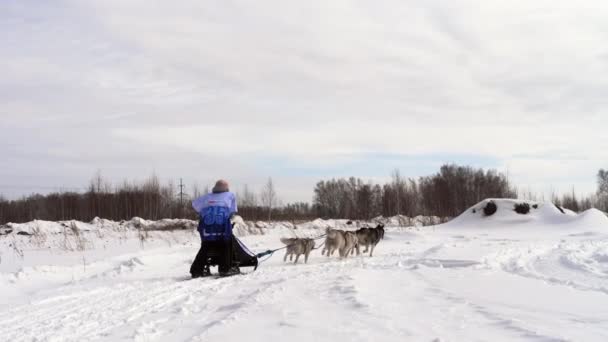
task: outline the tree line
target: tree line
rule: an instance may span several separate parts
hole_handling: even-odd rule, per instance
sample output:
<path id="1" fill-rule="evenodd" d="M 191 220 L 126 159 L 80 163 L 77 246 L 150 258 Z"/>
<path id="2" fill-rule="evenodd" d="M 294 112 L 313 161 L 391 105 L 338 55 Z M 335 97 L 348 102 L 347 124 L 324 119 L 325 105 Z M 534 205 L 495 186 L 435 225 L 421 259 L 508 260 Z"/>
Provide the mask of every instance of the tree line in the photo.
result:
<path id="1" fill-rule="evenodd" d="M 86 192 L 82 193 L 74 192 L 57 192 L 44 195 L 36 194 L 17 200 L 9 201 L 0 199 L 0 223 L 13 222 L 25 222 L 36 219 L 56 221 L 61 220 L 73 220 L 89 221 L 95 217 L 99 217 L 116 220 L 126 220 L 136 216 L 152 220 L 182 216 L 185 212 L 175 197 L 175 192 L 173 184 L 161 185 L 159 179 L 154 175 L 139 184 L 124 182 L 120 186 L 113 187 L 98 174 L 92 180 Z"/>
<path id="2" fill-rule="evenodd" d="M 517 191 L 509 182 L 506 176 L 494 170 L 485 171 L 467 166 L 443 165 L 437 174 L 416 179 L 402 177 L 398 169 L 392 173 L 390 182 L 383 184 L 374 184 L 370 182 L 364 182 L 361 178 L 336 179 L 318 182 L 314 190 L 313 208 L 319 217 L 337 217 L 359 219 L 370 219 L 377 216 L 385 216 L 404 215 L 410 217 L 414 217 L 418 215 L 448 217 L 456 216 L 474 204 L 486 198 L 517 198 Z"/>
<path id="3" fill-rule="evenodd" d="M 379 216 L 405 215 L 412 218 L 418 215 L 448 217 L 454 217 L 476 203 L 486 198 L 522 198 L 538 200 L 534 194 L 518 192 L 505 175 L 495 170 L 486 170 L 450 164 L 441 166 L 437 173 L 416 179 L 403 177 L 398 170 L 393 171 L 388 182 L 381 184 L 353 177 L 322 180 L 314 186 L 312 203 L 301 202 L 282 204 L 270 177 L 258 194 L 244 186 L 237 194 L 240 215 L 249 220 L 310 220 L 318 217 L 327 218 L 370 219 Z M 97 172 L 84 192 L 58 192 L 45 195 L 35 194 L 16 200 L 6 200 L 0 196 L 0 223 L 30 221 L 36 219 L 57 221 L 74 219 L 84 221 L 99 217 L 115 220 L 128 220 L 135 216 L 153 220 L 165 218 L 197 218 L 190 206 L 191 199 L 209 191 L 208 186 L 201 191 L 197 185 L 193 187 L 191 196 L 177 193 L 177 187 L 171 182 L 162 185 L 157 176 L 153 175 L 140 183 L 123 182 L 114 187 Z M 553 195 L 549 200 L 563 207 L 579 212 L 592 207 L 608 211 L 608 171 L 602 169 L 597 174 L 598 191 L 590 197 L 580 198 L 573 192 L 559 196 Z"/>
<path id="4" fill-rule="evenodd" d="M 31 221 L 35 219 L 52 221 L 71 220 L 89 221 L 96 217 L 119 221 L 139 217 L 150 220 L 157 220 L 165 218 L 178 218 L 197 219 L 197 215 L 192 209 L 190 203 L 196 197 L 209 192 L 209 186 L 201 190 L 197 185 L 193 186 L 191 195 L 177 192 L 178 187 L 173 183 L 162 184 L 157 176 L 153 175 L 139 184 L 125 181 L 114 187 L 97 172 L 90 182 L 85 192 L 56 192 L 45 195 L 35 194 L 16 200 L 7 200 L 0 196 L 0 224 L 11 222 L 17 223 Z M 312 219 L 313 214 L 308 203 L 297 203 L 281 204 L 271 178 L 267 182 L 259 194 L 255 194 L 245 186 L 241 192 L 237 192 L 239 214 L 249 220 L 304 220 Z"/>

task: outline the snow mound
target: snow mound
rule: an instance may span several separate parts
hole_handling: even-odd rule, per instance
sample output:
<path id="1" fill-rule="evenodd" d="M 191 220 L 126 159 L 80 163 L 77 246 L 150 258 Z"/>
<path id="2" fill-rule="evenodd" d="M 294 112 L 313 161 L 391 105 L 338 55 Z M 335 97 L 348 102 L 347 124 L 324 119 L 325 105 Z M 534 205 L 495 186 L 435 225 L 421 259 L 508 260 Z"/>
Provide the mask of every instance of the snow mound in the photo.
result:
<path id="1" fill-rule="evenodd" d="M 75 220 L 63 221 L 52 221 L 36 220 L 25 223 L 8 223 L 1 227 L 0 235 L 7 235 L 9 232 L 24 235 L 57 234 L 83 232 L 97 232 L 103 230 L 112 230 L 116 231 L 133 230 L 158 231 L 189 230 L 196 229 L 197 224 L 195 221 L 184 219 L 164 219 L 156 221 L 147 220 L 137 217 L 132 218 L 131 220 L 118 222 L 96 217 L 92 221 L 88 223 Z"/>
<path id="2" fill-rule="evenodd" d="M 448 218 L 443 218 L 436 216 L 425 216 L 419 215 L 414 217 L 410 217 L 402 215 L 398 215 L 390 217 L 384 217 L 380 216 L 373 219 L 372 221 L 383 224 L 387 227 L 419 227 L 437 225 L 448 220 Z"/>
<path id="3" fill-rule="evenodd" d="M 590 209 L 579 214 L 569 210 L 561 208 L 550 202 L 540 202 L 512 199 L 486 199 L 468 209 L 460 215 L 441 227 L 457 228 L 462 227 L 473 228 L 522 227 L 526 228 L 553 227 L 566 227 L 578 230 L 583 229 L 597 229 L 603 231 L 608 231 L 608 216 L 596 209 Z M 483 210 L 494 205 L 497 210 Z M 515 210 L 519 205 L 520 211 Z"/>
<path id="4" fill-rule="evenodd" d="M 84 231 L 89 232 L 98 230 L 99 225 L 76 221 L 53 221 L 35 220 L 27 223 L 8 223 L 2 228 L 6 231 L 10 231 L 14 233 L 20 233 L 23 235 L 36 235 L 41 233 L 54 234 L 60 234 L 69 231 Z"/>

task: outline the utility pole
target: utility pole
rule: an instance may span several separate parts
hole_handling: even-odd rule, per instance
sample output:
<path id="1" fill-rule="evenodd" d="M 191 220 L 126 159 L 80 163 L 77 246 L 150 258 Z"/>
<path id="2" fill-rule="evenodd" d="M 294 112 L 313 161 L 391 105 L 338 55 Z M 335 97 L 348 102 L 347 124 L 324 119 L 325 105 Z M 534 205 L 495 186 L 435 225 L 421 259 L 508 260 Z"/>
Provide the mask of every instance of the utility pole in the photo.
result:
<path id="1" fill-rule="evenodd" d="M 181 179 L 180 177 L 180 182 L 179 186 L 180 190 L 179 194 L 180 200 L 180 211 L 182 207 L 183 209 L 183 197 L 184 193 L 183 190 L 185 186 L 183 183 L 182 177 Z"/>

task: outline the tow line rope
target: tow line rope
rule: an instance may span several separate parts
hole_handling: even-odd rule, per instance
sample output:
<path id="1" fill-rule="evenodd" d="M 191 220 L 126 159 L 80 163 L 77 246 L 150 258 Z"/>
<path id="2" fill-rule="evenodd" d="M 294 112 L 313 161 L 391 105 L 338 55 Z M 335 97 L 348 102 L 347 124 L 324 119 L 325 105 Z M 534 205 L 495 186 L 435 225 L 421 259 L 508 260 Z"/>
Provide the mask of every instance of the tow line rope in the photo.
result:
<path id="1" fill-rule="evenodd" d="M 317 247 L 314 247 L 313 250 L 316 250 L 321 248 L 325 245 L 325 241 L 322 243 L 320 243 L 322 244 Z"/>
<path id="2" fill-rule="evenodd" d="M 269 257 L 261 261 L 262 262 L 267 260 L 276 252 L 287 248 L 295 244 L 291 244 L 275 249 L 271 250 L 267 250 L 267 251 L 256 254 L 256 258 L 260 258 L 268 255 Z M 318 240 L 325 237 L 328 234 L 324 234 L 314 238 L 312 239 L 314 240 Z M 318 247 L 312 249 L 317 249 L 321 247 L 324 243 Z"/>

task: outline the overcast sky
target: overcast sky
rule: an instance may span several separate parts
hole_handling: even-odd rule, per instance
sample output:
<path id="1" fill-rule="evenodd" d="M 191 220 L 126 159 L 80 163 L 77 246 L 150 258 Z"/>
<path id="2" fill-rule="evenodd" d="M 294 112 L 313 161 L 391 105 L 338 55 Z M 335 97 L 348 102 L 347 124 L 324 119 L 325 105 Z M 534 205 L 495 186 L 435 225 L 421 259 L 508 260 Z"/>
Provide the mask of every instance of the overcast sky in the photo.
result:
<path id="1" fill-rule="evenodd" d="M 283 201 L 310 200 L 316 180 L 351 175 L 383 182 L 396 167 L 410 177 L 432 174 L 443 163 L 453 162 L 504 171 L 519 187 L 539 192 L 568 191 L 574 187 L 578 193 L 594 192 L 596 170 L 608 164 L 608 1 L 432 1 L 253 1 L 1 0 L 0 5 L 0 192 L 10 198 L 30 193 L 83 188 L 97 170 L 113 182 L 142 179 L 154 172 L 165 181 L 183 178 L 187 185 L 212 183 L 217 178 L 227 178 L 237 191 L 244 183 L 257 190 L 272 175 Z"/>

